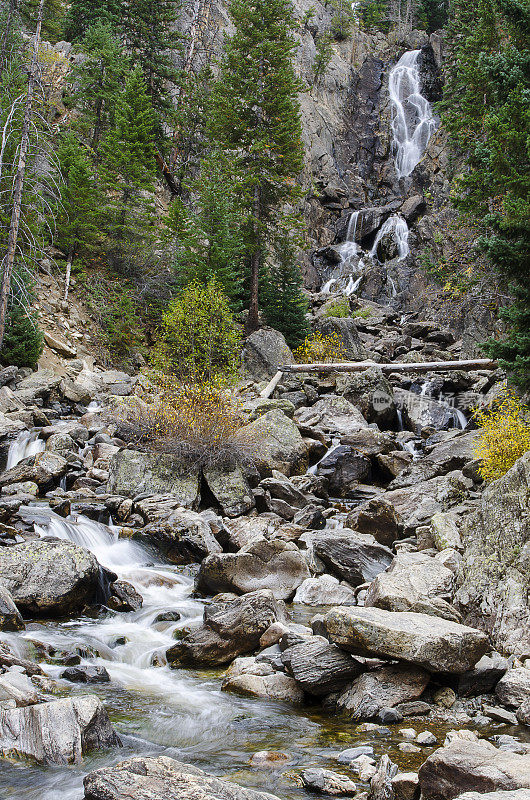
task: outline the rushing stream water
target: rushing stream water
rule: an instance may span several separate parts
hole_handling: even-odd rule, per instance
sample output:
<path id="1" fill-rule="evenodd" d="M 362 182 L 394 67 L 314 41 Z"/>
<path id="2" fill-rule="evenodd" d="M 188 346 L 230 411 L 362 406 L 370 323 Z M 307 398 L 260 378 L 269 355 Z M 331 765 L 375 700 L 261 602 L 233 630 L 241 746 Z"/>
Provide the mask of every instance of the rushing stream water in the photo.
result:
<path id="1" fill-rule="evenodd" d="M 22 634 L 3 634 L 3 638 L 21 654 L 34 656 L 37 649 L 81 654 L 81 664 L 105 666 L 111 678 L 111 683 L 82 686 L 59 679 L 64 665 L 58 665 L 52 654 L 42 665 L 48 675 L 57 681 L 67 694 L 95 693 L 105 701 L 111 718 L 123 741 L 124 747 L 88 756 L 83 764 L 71 767 L 40 767 L 4 761 L 0 773 L 0 797 L 5 800 L 82 800 L 82 777 L 91 770 L 136 754 L 167 754 L 233 780 L 293 799 L 305 796 L 296 772 L 302 767 L 321 766 L 348 772 L 335 758 L 340 751 L 358 744 L 372 745 L 376 758 L 386 752 L 405 769 L 416 768 L 433 748 L 424 748 L 420 754 L 401 753 L 398 746 L 404 740 L 398 728 L 369 730 L 323 712 L 318 706 L 299 708 L 286 704 L 220 692 L 222 671 L 175 670 L 166 665 L 164 653 L 172 643 L 175 630 L 201 620 L 204 603 L 193 598 L 193 577 L 189 569 L 165 564 L 141 545 L 126 538 L 118 538 L 118 531 L 83 517 L 64 519 L 38 504 L 34 509 L 36 527 L 41 536 L 49 535 L 73 541 L 94 552 L 100 563 L 134 585 L 145 599 L 141 610 L 124 614 L 111 612 L 70 621 L 32 622 Z M 255 768 L 249 763 L 254 754 L 264 750 L 280 751 L 290 758 L 275 770 Z M 307 622 L 319 608 L 292 608 L 294 620 Z M 422 721 L 416 730 L 431 729 L 441 740 L 451 725 L 442 726 Z M 182 616 L 178 622 L 157 622 L 158 615 L 175 610 Z M 407 721 L 406 727 L 416 727 L 417 722 Z"/>

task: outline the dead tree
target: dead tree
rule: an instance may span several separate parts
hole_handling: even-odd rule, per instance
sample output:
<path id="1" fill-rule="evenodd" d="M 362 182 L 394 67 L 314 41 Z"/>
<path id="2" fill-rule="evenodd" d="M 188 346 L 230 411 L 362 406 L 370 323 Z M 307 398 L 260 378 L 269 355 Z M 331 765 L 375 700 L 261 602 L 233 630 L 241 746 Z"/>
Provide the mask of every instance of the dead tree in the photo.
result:
<path id="1" fill-rule="evenodd" d="M 1 79 L 7 58 L 7 54 L 13 19 L 15 13 L 17 8 L 17 0 L 9 0 L 9 1 L 1 47 L 0 48 L 0 81 Z"/>
<path id="2" fill-rule="evenodd" d="M 13 200 L 11 217 L 7 242 L 7 249 L 2 262 L 2 276 L 0 286 L 0 351 L 3 344 L 8 303 L 11 286 L 11 282 L 15 261 L 20 223 L 27 156 L 30 144 L 30 137 L 35 90 L 37 83 L 38 57 L 43 15 L 45 0 L 40 0 L 37 21 L 32 57 L 29 69 L 28 84 L 19 152 L 18 163 L 13 190 Z"/>

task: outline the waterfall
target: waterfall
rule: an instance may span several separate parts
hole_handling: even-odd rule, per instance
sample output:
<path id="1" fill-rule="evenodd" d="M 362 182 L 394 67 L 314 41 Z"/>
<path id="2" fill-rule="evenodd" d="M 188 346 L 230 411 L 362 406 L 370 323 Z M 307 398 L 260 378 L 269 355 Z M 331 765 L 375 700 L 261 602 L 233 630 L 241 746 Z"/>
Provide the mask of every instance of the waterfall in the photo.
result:
<path id="1" fill-rule="evenodd" d="M 357 255 L 360 249 L 355 240 L 358 220 L 361 212 L 359 211 L 353 211 L 349 220 L 345 242 L 342 244 L 340 249 L 342 258 L 341 268 L 353 257 Z"/>
<path id="2" fill-rule="evenodd" d="M 37 454 L 45 450 L 45 442 L 39 438 L 39 431 L 29 431 L 25 430 L 20 432 L 16 439 L 12 443 L 9 448 L 6 469 L 8 470 L 18 465 L 24 459 Z"/>
<path id="3" fill-rule="evenodd" d="M 378 260 L 377 255 L 377 250 L 380 242 L 386 234 L 391 234 L 396 242 L 398 249 L 398 258 L 401 262 L 408 255 L 410 251 L 408 243 L 409 231 L 408 226 L 404 218 L 395 213 L 386 220 L 377 233 L 374 243 L 371 249 L 370 254 L 374 259 Z"/>
<path id="4" fill-rule="evenodd" d="M 436 125 L 430 104 L 421 94 L 419 63 L 420 50 L 406 52 L 392 70 L 389 77 L 389 91 L 393 114 L 392 121 L 393 145 L 396 170 L 398 178 L 409 176 L 420 160 L 428 144 L 431 135 Z"/>

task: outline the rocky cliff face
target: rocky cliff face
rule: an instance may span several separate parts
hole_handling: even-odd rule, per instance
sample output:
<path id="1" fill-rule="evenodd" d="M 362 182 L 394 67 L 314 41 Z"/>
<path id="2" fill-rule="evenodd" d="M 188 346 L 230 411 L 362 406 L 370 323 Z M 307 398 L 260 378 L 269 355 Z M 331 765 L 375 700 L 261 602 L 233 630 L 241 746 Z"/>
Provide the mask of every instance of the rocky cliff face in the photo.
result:
<path id="1" fill-rule="evenodd" d="M 302 210 L 308 226 L 309 248 L 301 255 L 306 287 L 316 293 L 336 271 L 338 256 L 333 247 L 345 241 L 352 212 L 359 211 L 356 240 L 365 249 L 370 249 L 381 227 L 395 213 L 407 222 L 409 254 L 404 258 L 397 258 L 391 246 L 383 258 L 365 264 L 363 279 L 356 289 L 358 296 L 393 306 L 400 311 L 409 311 L 445 319 L 464 339 L 464 354 L 476 354 L 476 343 L 484 340 L 492 329 L 492 314 L 475 291 L 447 298 L 433 281 L 425 267 L 425 262 L 450 262 L 468 252 L 474 236 L 458 222 L 449 202 L 449 154 L 447 136 L 438 119 L 424 154 L 409 177 L 397 177 L 391 138 L 392 108 L 389 91 L 389 74 L 405 51 L 420 50 L 421 93 L 430 103 L 440 99 L 443 91 L 443 31 L 428 36 L 424 31 L 414 31 L 401 38 L 394 34 L 367 34 L 354 25 L 348 39 L 333 43 L 333 55 L 325 74 L 315 81 L 315 60 L 318 38 L 330 28 L 332 13 L 326 4 L 309 0 L 294 0 L 295 14 L 300 23 L 296 34 L 300 45 L 296 55 L 297 69 L 306 90 L 300 96 L 306 159 L 303 181 L 307 192 Z M 218 49 L 222 41 L 222 32 L 231 30 L 225 0 L 213 0 L 207 22 Z M 314 12 L 309 21 L 303 22 L 310 9 Z"/>

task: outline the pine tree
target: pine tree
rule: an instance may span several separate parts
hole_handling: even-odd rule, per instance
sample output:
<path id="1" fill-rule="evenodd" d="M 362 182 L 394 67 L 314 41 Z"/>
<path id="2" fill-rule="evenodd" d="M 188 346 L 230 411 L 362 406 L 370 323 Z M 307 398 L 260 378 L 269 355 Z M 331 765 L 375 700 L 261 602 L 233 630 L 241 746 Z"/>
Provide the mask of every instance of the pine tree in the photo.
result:
<path id="1" fill-rule="evenodd" d="M 302 344 L 309 332 L 309 326 L 306 316 L 308 309 L 308 301 L 302 290 L 303 281 L 300 269 L 297 263 L 295 249 L 288 236 L 283 236 L 276 244 L 274 255 L 275 259 L 268 269 L 268 273 L 262 291 L 262 303 L 266 320 L 269 325 L 284 334 L 286 341 L 292 349 Z"/>
<path id="2" fill-rule="evenodd" d="M 143 194 L 152 191 L 156 172 L 155 151 L 155 117 L 140 68 L 136 68 L 130 75 L 122 93 L 117 99 L 114 125 L 101 145 L 101 174 L 104 187 L 115 197 L 108 205 L 109 213 L 107 227 L 109 254 L 114 253 L 115 259 L 140 242 L 148 242 L 153 224 L 152 209 Z"/>
<path id="3" fill-rule="evenodd" d="M 79 125 L 85 135 L 90 135 L 92 149 L 97 154 L 101 138 L 113 123 L 115 107 L 118 95 L 122 90 L 130 69 L 129 59 L 124 52 L 121 44 L 109 24 L 99 21 L 90 26 L 82 42 L 82 49 L 86 57 L 72 72 L 72 83 L 75 87 L 75 101 L 83 112 Z"/>
<path id="4" fill-rule="evenodd" d="M 42 353 L 44 341 L 43 337 L 34 314 L 25 310 L 18 302 L 13 302 L 8 310 L 4 338 L 0 355 L 0 363 L 4 366 L 11 365 L 34 368 Z"/>
<path id="5" fill-rule="evenodd" d="M 187 208 L 179 198 L 174 202 L 169 222 L 176 234 L 177 245 L 176 268 L 181 286 L 196 281 L 207 285 L 213 278 L 231 302 L 234 311 L 240 307 L 245 246 L 242 230 L 245 218 L 239 199 L 231 161 L 217 151 L 202 161 L 200 174 L 191 187 L 193 203 Z"/>
<path id="6" fill-rule="evenodd" d="M 121 24 L 127 49 L 130 53 L 133 63 L 141 68 L 153 107 L 158 112 L 168 112 L 171 108 L 171 92 L 178 80 L 179 74 L 174 62 L 175 52 L 179 50 L 182 42 L 182 36 L 178 31 L 176 24 L 181 6 L 180 0 L 124 0 L 123 13 Z"/>
<path id="7" fill-rule="evenodd" d="M 110 26 L 113 30 L 118 31 L 123 14 L 123 0 L 71 0 L 65 20 L 64 34 L 68 41 L 80 41 L 92 25 L 99 23 Z"/>
<path id="8" fill-rule="evenodd" d="M 505 340 L 490 342 L 487 349 L 490 355 L 498 358 L 522 386 L 530 388 L 530 207 L 530 31 L 528 6 L 520 0 L 481 0 L 472 7 L 463 0 L 457 0 L 452 10 L 451 32 L 452 48 L 444 101 L 444 120 L 451 133 L 454 145 L 467 157 L 467 170 L 457 178 L 455 204 L 460 210 L 475 217 L 484 226 L 484 236 L 478 244 L 498 273 L 501 285 L 512 293 L 512 302 L 501 313 L 509 326 Z"/>
<path id="9" fill-rule="evenodd" d="M 90 164 L 81 146 L 73 134 L 69 132 L 60 143 L 57 153 L 64 182 L 59 212 L 56 218 L 56 236 L 55 243 L 68 253 L 64 298 L 68 299 L 71 268 L 74 258 L 80 253 L 87 253 L 99 237 L 102 208 L 104 203 L 102 194 L 95 181 Z"/>
<path id="10" fill-rule="evenodd" d="M 296 24 L 292 4 L 287 0 L 231 0 L 229 10 L 236 32 L 226 40 L 219 78 L 213 90 L 211 127 L 213 135 L 223 149 L 233 154 L 237 173 L 240 177 L 243 193 L 251 208 L 247 237 L 250 262 L 250 306 L 247 324 L 249 332 L 259 327 L 258 309 L 259 279 L 263 258 L 269 244 L 275 216 L 283 205 L 294 201 L 297 196 L 295 179 L 303 167 L 303 151 L 298 93 L 300 87 L 294 71 L 292 60 L 296 45 L 292 32 Z"/>

